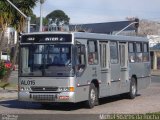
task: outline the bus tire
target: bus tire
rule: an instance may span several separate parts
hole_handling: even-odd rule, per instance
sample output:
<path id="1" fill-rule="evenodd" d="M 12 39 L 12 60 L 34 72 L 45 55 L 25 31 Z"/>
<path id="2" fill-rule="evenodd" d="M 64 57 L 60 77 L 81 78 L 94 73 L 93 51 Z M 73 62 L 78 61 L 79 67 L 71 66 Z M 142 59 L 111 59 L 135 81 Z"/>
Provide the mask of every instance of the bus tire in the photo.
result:
<path id="1" fill-rule="evenodd" d="M 130 99 L 134 99 L 136 97 L 137 93 L 137 84 L 135 78 L 132 77 L 131 79 L 130 86 L 130 92 L 128 94 L 128 98 Z"/>
<path id="2" fill-rule="evenodd" d="M 87 108 L 92 108 L 96 105 L 98 105 L 98 93 L 97 89 L 93 83 L 91 83 L 90 86 L 89 91 L 88 100 L 86 102 Z"/>

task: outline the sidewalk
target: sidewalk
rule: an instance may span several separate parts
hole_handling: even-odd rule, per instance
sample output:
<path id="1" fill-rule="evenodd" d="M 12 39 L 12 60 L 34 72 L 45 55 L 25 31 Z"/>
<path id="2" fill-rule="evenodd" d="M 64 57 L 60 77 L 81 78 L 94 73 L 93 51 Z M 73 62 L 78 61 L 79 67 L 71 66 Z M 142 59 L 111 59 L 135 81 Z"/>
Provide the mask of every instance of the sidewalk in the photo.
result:
<path id="1" fill-rule="evenodd" d="M 151 70 L 151 75 L 154 76 L 160 76 L 160 70 Z"/>
<path id="2" fill-rule="evenodd" d="M 16 89 L 8 88 L 5 89 L 5 90 L 2 88 L 0 88 L 0 100 L 7 99 L 17 99 L 18 96 L 17 91 Z"/>
<path id="3" fill-rule="evenodd" d="M 17 66 L 15 71 L 12 71 L 12 72 L 8 80 L 8 81 L 10 84 L 9 85 L 4 88 L 6 89 L 4 89 L 0 87 L 0 100 L 9 99 L 17 99 L 18 95 L 17 93 L 18 89 L 17 91 L 18 87 L 17 85 L 18 79 L 18 77 Z"/>

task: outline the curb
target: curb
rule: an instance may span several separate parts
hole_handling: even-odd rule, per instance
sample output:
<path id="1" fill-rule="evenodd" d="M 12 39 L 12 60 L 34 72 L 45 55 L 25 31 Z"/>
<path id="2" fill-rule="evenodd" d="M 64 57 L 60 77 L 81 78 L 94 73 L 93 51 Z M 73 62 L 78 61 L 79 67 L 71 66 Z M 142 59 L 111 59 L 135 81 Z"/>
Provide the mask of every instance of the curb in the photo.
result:
<path id="1" fill-rule="evenodd" d="M 3 94 L 0 90 L 0 100 L 9 99 L 14 99 L 18 97 L 18 96 L 17 92 L 7 93 L 8 92 L 4 93 Z"/>
<path id="2" fill-rule="evenodd" d="M 150 75 L 153 76 L 160 76 L 160 75 Z"/>

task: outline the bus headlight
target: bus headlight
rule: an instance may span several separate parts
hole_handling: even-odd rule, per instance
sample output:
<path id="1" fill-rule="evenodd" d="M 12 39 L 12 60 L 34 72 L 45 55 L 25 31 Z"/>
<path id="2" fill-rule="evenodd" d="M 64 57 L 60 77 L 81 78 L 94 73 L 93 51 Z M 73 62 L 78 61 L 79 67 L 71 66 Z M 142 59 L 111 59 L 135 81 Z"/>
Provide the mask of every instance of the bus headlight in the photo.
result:
<path id="1" fill-rule="evenodd" d="M 59 87 L 58 90 L 60 92 L 74 92 L 74 87 Z"/>
<path id="2" fill-rule="evenodd" d="M 31 90 L 30 87 L 20 87 L 20 91 L 30 91 Z"/>

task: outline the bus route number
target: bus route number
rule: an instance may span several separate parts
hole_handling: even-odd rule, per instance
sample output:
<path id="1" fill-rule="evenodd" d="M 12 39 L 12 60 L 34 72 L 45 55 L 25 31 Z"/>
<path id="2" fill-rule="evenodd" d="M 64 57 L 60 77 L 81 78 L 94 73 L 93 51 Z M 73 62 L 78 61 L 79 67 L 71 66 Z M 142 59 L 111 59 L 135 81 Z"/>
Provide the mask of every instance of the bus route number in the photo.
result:
<path id="1" fill-rule="evenodd" d="M 26 80 L 28 81 L 22 80 L 21 83 L 21 85 L 35 85 L 35 80 Z"/>

